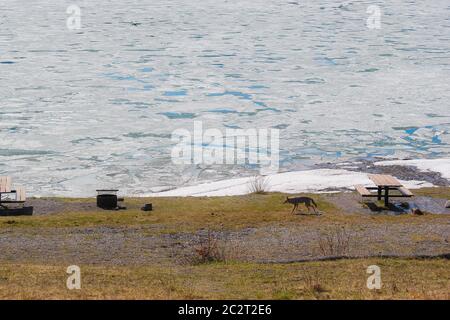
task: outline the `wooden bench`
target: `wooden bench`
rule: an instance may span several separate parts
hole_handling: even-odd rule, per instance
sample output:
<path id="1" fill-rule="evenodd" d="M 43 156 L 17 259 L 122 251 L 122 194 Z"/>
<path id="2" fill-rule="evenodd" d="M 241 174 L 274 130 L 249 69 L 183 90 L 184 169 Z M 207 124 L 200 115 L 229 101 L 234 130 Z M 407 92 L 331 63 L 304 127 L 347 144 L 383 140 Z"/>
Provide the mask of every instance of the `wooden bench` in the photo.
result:
<path id="1" fill-rule="evenodd" d="M 25 188 L 23 187 L 17 187 L 15 191 L 16 191 L 16 202 L 21 203 L 26 201 L 26 195 Z"/>
<path id="2" fill-rule="evenodd" d="M 11 192 L 11 178 L 6 176 L 0 176 L 0 193 L 7 193 Z"/>
<path id="3" fill-rule="evenodd" d="M 26 201 L 26 193 L 24 187 L 12 187 L 11 178 L 9 177 L 0 177 L 0 216 L 16 216 L 27 215 L 29 216 L 33 214 L 33 207 L 29 206 L 27 207 L 23 205 Z M 8 204 L 22 204 L 22 207 L 11 207 L 5 206 Z"/>
<path id="4" fill-rule="evenodd" d="M 356 185 L 355 188 L 358 193 L 363 197 L 370 197 L 374 195 L 367 189 L 367 188 L 362 185 Z"/>
<path id="5" fill-rule="evenodd" d="M 402 196 L 407 197 L 414 197 L 414 194 L 409 190 L 404 187 L 401 187 L 397 189 L 402 195 Z"/>
<path id="6" fill-rule="evenodd" d="M 26 197 L 25 188 L 22 187 L 12 188 L 12 180 L 10 177 L 4 176 L 0 176 L 0 206 L 3 204 L 7 204 L 22 203 L 26 202 Z M 7 197 L 5 198 L 7 199 L 2 198 L 2 195 Z"/>

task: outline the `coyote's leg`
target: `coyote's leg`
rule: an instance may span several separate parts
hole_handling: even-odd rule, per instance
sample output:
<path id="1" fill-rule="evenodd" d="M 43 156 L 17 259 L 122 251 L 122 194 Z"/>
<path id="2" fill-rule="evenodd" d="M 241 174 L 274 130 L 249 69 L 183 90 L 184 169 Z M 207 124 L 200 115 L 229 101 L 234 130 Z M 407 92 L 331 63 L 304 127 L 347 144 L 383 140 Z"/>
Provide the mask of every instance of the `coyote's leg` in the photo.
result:
<path id="1" fill-rule="evenodd" d="M 293 209 L 291 213 L 292 215 L 294 213 L 298 206 L 298 204 L 294 204 Z"/>
<path id="2" fill-rule="evenodd" d="M 308 211 L 308 213 L 310 213 L 310 209 L 311 205 L 307 203 L 305 203 L 305 205 Z"/>

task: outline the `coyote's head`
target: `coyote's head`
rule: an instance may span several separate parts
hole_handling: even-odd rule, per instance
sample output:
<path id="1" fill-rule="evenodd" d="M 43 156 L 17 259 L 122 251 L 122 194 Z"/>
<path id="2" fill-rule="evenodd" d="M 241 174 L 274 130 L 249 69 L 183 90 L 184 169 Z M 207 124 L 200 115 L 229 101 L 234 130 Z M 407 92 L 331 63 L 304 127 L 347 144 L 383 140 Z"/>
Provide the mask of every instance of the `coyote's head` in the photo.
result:
<path id="1" fill-rule="evenodd" d="M 289 197 L 286 197 L 286 200 L 283 202 L 284 204 L 289 202 Z"/>

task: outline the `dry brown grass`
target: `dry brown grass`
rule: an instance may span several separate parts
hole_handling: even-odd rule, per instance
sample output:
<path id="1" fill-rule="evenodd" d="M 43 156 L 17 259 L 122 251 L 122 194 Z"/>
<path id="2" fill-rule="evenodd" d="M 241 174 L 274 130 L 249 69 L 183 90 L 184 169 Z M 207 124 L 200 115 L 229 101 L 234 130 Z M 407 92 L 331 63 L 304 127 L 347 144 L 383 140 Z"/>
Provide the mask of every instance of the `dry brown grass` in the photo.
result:
<path id="1" fill-rule="evenodd" d="M 201 236 L 198 244 L 193 246 L 193 250 L 192 254 L 188 258 L 188 262 L 195 265 L 200 264 L 210 263 L 217 262 L 225 262 L 227 261 L 225 244 L 216 237 L 210 229 L 205 236 Z"/>
<path id="2" fill-rule="evenodd" d="M 104 267 L 100 266 L 81 266 L 82 278 L 82 289 L 70 291 L 65 286 L 67 274 L 65 272 L 67 266 L 52 266 L 17 264 L 0 264 L 0 298 L 5 299 L 449 299 L 450 262 L 445 260 L 361 259 L 334 261 L 286 264 L 247 264 L 243 263 L 209 264 L 193 266 Z M 370 290 L 366 289 L 367 267 L 374 264 L 380 266 L 383 286 L 380 290 Z"/>
<path id="3" fill-rule="evenodd" d="M 262 176 L 255 176 L 250 179 L 248 183 L 248 187 L 249 193 L 254 194 L 264 194 L 268 193 L 270 189 L 269 184 L 269 178 Z"/>
<path id="4" fill-rule="evenodd" d="M 431 188 L 425 188 L 414 190 L 414 194 L 418 196 L 427 196 L 437 198 L 445 199 L 449 199 L 450 201 L 450 187 L 433 187 Z"/>
<path id="5" fill-rule="evenodd" d="M 319 240 L 319 250 L 321 255 L 325 257 L 343 257 L 348 255 L 353 244 L 354 240 L 352 237 L 352 232 L 344 225 L 332 225 L 324 231 L 322 231 Z"/>

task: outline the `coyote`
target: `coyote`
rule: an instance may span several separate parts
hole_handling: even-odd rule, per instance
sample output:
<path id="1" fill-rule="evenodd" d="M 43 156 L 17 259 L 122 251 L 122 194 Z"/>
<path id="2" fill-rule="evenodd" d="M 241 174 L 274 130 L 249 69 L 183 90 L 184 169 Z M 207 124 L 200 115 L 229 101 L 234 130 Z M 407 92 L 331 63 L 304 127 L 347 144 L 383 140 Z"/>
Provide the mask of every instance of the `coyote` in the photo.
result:
<path id="1" fill-rule="evenodd" d="M 314 212 L 317 213 L 316 209 L 317 207 L 317 205 L 313 199 L 308 197 L 299 197 L 291 198 L 287 197 L 284 203 L 290 203 L 294 205 L 293 209 L 291 213 L 292 214 L 298 207 L 298 205 L 302 203 L 305 204 L 305 205 L 308 210 L 309 213 L 311 207 L 312 209 L 313 207 Z"/>

